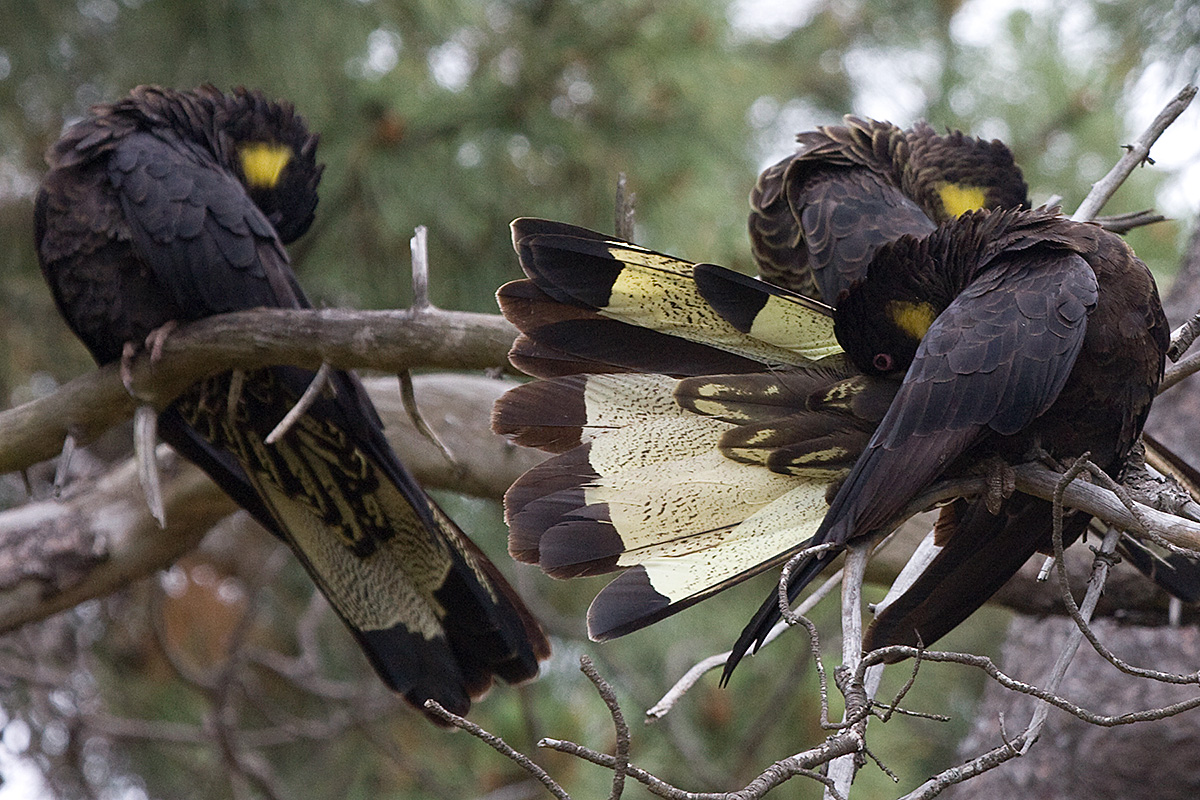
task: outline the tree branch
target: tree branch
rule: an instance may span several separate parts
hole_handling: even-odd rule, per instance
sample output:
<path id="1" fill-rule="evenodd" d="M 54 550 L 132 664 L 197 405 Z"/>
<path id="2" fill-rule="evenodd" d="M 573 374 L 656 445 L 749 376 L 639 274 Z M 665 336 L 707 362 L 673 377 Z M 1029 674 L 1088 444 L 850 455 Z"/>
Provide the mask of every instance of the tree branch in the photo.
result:
<path id="1" fill-rule="evenodd" d="M 1133 144 L 1125 146 L 1127 152 L 1102 179 L 1094 184 L 1092 190 L 1078 208 L 1072 218 L 1077 221 L 1088 221 L 1093 219 L 1108 200 L 1124 182 L 1136 167 L 1148 162 L 1151 146 L 1188 106 L 1197 92 L 1196 86 L 1188 85 L 1169 102 L 1146 130 Z"/>
<path id="2" fill-rule="evenodd" d="M 79 480 L 68 487 L 61 500 L 49 498 L 0 512 L 0 532 L 6 544 L 0 551 L 0 633 L 116 590 L 167 565 L 197 545 L 215 523 L 237 510 L 237 505 L 200 471 L 164 445 L 157 449 L 167 527 L 160 529 L 139 489 L 136 463 L 132 458 L 94 480 Z M 416 377 L 417 397 L 426 407 L 439 409 L 431 422 L 457 455 L 453 464 L 411 424 L 393 380 L 386 377 L 364 381 L 386 425 L 388 438 L 423 485 L 499 498 L 515 478 L 538 463 L 544 455 L 511 445 L 487 429 L 487 410 L 513 383 L 478 376 L 438 375 Z"/>
<path id="3" fill-rule="evenodd" d="M 340 369 L 374 369 L 394 373 L 416 367 L 455 370 L 485 369 L 504 366 L 517 330 L 500 315 L 426 309 L 422 311 L 275 310 L 261 309 L 207 318 L 179 328 L 164 342 L 162 359 L 153 366 L 144 352 L 133 363 L 133 386 L 140 400 L 162 408 L 195 381 L 231 368 L 254 369 L 280 363 L 317 369 L 324 361 Z M 72 379 L 53 394 L 0 413 L 0 473 L 19 471 L 58 455 L 68 433 L 81 445 L 93 440 L 106 429 L 133 416 L 137 401 L 125 390 L 115 365 Z"/>

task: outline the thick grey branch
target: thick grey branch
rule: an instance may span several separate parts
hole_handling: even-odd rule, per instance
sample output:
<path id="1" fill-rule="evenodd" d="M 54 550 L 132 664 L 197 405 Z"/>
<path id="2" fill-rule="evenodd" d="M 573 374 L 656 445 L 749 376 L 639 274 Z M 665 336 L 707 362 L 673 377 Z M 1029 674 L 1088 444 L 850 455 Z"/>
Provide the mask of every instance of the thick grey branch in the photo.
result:
<path id="1" fill-rule="evenodd" d="M 35 501 L 0 513 L 0 533 L 6 544 L 0 551 L 0 631 L 6 631 L 122 587 L 171 563 L 194 546 L 215 523 L 236 510 L 237 506 L 200 471 L 164 445 L 157 448 L 167 528 L 161 530 L 146 505 L 138 485 L 137 468 L 133 458 L 95 480 L 82 480 L 68 486 L 63 498 Z M 432 426 L 455 449 L 456 463 L 452 463 L 409 422 L 393 378 L 370 379 L 365 383 L 386 424 L 389 439 L 424 486 L 498 498 L 516 477 L 542 459 L 541 454 L 513 446 L 487 430 L 488 410 L 499 395 L 514 383 L 476 376 L 438 375 L 416 377 L 416 396 Z"/>
<path id="2" fill-rule="evenodd" d="M 393 374 L 414 367 L 469 370 L 503 366 L 517 331 L 502 316 L 431 309 L 423 311 L 272 310 L 262 309 L 207 318 L 180 328 L 165 341 L 162 360 L 153 365 L 144 353 L 133 364 L 133 386 L 141 399 L 162 408 L 187 387 L 205 376 L 233 368 L 252 369 L 277 364 L 288 364 L 316 369 L 325 361 L 337 368 L 377 369 Z M 137 401 L 126 392 L 114 365 L 76 378 L 51 395 L 0 413 L 0 473 L 17 471 L 56 456 L 69 433 L 81 444 L 86 444 L 108 428 L 133 416 Z"/>

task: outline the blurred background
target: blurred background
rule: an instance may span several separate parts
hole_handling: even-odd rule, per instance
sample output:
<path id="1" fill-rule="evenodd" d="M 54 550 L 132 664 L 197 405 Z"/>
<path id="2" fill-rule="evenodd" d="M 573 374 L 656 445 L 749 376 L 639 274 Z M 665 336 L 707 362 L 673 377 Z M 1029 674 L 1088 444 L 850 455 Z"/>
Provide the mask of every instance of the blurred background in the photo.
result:
<path id="1" fill-rule="evenodd" d="M 1035 204 L 1058 195 L 1068 213 L 1200 64 L 1200 7 L 1183 0 L 996 0 L 883 2 L 879 0 L 686 0 L 669 4 L 640 0 L 83 0 L 72 2 L 0 0 L 0 393 L 6 408 L 45 393 L 93 365 L 58 318 L 38 270 L 32 244 L 32 205 L 46 147 L 92 103 L 116 99 L 136 84 L 250 86 L 292 101 L 322 137 L 319 156 L 327 164 L 316 225 L 292 250 L 300 280 L 317 303 L 377 309 L 408 303 L 408 240 L 415 225 L 428 225 L 433 301 L 446 308 L 495 312 L 494 289 L 519 275 L 506 225 L 515 216 L 544 216 L 611 232 L 616 174 L 624 171 L 637 198 L 637 241 L 660 251 L 753 271 L 745 234 L 746 199 L 759 170 L 791 151 L 794 133 L 855 113 L 907 125 L 918 119 L 1009 143 L 1029 182 Z M 441 733 L 382 695 L 362 658 L 302 575 L 260 532 L 224 533 L 234 545 L 208 547 L 160 577 L 0 639 L 0 797 L 158 798 L 162 797 L 521 798 L 542 792 L 515 768 L 473 738 Z M 526 573 L 516 578 L 555 636 L 556 656 L 536 685 L 495 691 L 471 716 L 528 753 L 540 735 L 611 747 L 608 716 L 576 666 L 588 652 L 615 685 L 635 726 L 634 761 L 662 777 L 695 791 L 738 788 L 768 763 L 819 742 L 814 675 L 797 639 L 742 666 L 729 690 L 708 679 L 664 724 L 643 730 L 636 719 L 692 662 L 727 648 L 772 582 L 765 577 L 619 642 L 592 646 L 583 635 L 582 616 L 592 593 Z M 1170 283 L 1200 208 L 1200 111 L 1193 108 L 1161 139 L 1153 165 L 1137 170 L 1104 213 L 1156 208 L 1173 218 L 1128 236 L 1165 288 Z M 981 681 L 965 670 L 929 667 L 907 704 L 955 717 L 950 723 L 905 719 L 873 733 L 875 745 L 902 783 L 869 766 L 860 779 L 862 796 L 894 796 L 954 762 L 954 748 L 970 722 Z M 332 689 L 324 695 L 238 660 L 237 702 L 218 697 L 192 670 L 229 662 L 226 643 L 251 607 L 253 641 L 289 653 L 299 623 L 319 639 Z M 512 574 L 496 500 L 445 496 L 449 511 Z M 580 798 L 606 795 L 608 773 L 564 756 L 538 756 Z M 1007 616 L 988 610 L 946 647 L 996 653 Z M 214 709 L 236 716 L 237 743 L 255 768 L 232 776 L 213 731 Z M 0 509 L 25 501 L 19 477 L 0 484 Z M 819 796 L 816 785 L 793 784 L 782 796 Z"/>

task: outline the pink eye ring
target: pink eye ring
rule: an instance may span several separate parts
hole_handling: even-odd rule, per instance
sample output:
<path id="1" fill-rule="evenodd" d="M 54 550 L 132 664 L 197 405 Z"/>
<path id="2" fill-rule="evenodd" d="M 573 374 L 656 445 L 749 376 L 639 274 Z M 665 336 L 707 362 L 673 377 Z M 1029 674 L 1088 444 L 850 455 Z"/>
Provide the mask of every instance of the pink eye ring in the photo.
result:
<path id="1" fill-rule="evenodd" d="M 893 357 L 887 353 L 878 353 L 873 360 L 873 366 L 881 372 L 889 372 L 893 369 L 894 363 Z"/>

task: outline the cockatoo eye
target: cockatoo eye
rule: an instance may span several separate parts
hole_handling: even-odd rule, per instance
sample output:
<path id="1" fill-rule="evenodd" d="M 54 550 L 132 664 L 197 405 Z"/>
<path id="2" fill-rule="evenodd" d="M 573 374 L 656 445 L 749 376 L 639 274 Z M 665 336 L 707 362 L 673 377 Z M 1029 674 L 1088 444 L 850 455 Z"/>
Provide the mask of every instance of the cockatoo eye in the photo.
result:
<path id="1" fill-rule="evenodd" d="M 873 363 L 874 367 L 881 372 L 890 372 L 894 366 L 894 360 L 891 354 L 885 353 L 879 353 L 874 356 Z"/>

